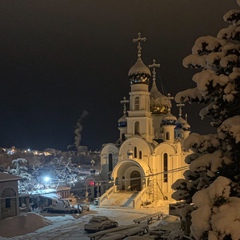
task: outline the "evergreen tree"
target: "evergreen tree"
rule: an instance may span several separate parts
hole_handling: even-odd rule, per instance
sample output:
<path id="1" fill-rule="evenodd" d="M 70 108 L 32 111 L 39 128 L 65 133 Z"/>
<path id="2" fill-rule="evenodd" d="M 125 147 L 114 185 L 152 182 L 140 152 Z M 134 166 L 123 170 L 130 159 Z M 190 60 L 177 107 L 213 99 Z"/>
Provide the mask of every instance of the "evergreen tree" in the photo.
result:
<path id="1" fill-rule="evenodd" d="M 224 15 L 224 20 L 229 23 L 229 27 L 220 30 L 217 37 L 207 36 L 201 37 L 197 39 L 192 49 L 192 54 L 186 57 L 183 61 L 184 67 L 191 67 L 201 70 L 192 77 L 197 86 L 195 88 L 186 90 L 177 94 L 175 98 L 176 102 L 195 102 L 207 104 L 200 112 L 201 117 L 211 116 L 212 120 L 211 125 L 216 128 L 216 134 L 201 135 L 197 134 L 191 134 L 184 143 L 184 148 L 187 150 L 191 149 L 193 153 L 186 158 L 186 161 L 189 165 L 189 170 L 185 172 L 184 179 L 180 179 L 171 186 L 176 190 L 173 194 L 173 198 L 177 200 L 181 200 L 186 203 L 186 209 L 190 210 L 192 222 L 190 227 L 192 236 L 196 239 L 208 239 L 212 240 L 223 239 L 239 239 L 240 233 L 240 10 L 231 10 Z M 183 210 L 183 219 L 188 212 Z M 189 204 L 194 208 L 188 208 Z M 240 5 L 240 0 L 238 0 L 238 5 Z"/>

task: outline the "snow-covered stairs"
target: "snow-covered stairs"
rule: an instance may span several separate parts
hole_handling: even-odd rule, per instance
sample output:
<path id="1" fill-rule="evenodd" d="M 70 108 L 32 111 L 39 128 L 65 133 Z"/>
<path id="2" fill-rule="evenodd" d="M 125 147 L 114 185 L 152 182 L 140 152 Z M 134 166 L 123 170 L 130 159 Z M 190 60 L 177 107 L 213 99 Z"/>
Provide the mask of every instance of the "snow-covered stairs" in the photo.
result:
<path id="1" fill-rule="evenodd" d="M 138 193 L 126 191 L 120 191 L 111 194 L 108 199 L 103 199 L 105 200 L 101 203 L 101 207 L 112 206 L 125 207 L 132 208 L 133 206 L 133 201 L 135 197 Z"/>

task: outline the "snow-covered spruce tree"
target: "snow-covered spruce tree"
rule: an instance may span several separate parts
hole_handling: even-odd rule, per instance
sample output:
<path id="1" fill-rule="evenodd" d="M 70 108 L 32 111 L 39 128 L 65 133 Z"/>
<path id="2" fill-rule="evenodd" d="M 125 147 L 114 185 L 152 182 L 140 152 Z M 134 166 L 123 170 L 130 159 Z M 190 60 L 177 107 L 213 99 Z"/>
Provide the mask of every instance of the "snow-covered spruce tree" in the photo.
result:
<path id="1" fill-rule="evenodd" d="M 173 194 L 173 198 L 180 200 L 193 206 L 191 213 L 192 222 L 190 228 L 192 237 L 195 239 L 223 240 L 231 239 L 235 240 L 240 239 L 240 10 L 232 10 L 224 15 L 224 20 L 230 24 L 229 27 L 220 30 L 217 37 L 207 36 L 198 38 L 195 43 L 192 49 L 192 54 L 186 57 L 183 61 L 184 66 L 200 69 L 200 71 L 193 76 L 193 81 L 197 84 L 196 88 L 183 91 L 177 94 L 175 98 L 176 102 L 194 102 L 203 103 L 207 106 L 199 112 L 202 117 L 210 116 L 212 120 L 211 124 L 216 128 L 216 134 L 203 135 L 195 134 L 190 134 L 183 145 L 186 150 L 190 149 L 194 152 L 185 159 L 189 166 L 189 170 L 184 173 L 185 179 L 181 179 L 174 183 L 172 187 L 176 190 Z M 238 0 L 238 5 L 240 5 L 240 0 Z"/>

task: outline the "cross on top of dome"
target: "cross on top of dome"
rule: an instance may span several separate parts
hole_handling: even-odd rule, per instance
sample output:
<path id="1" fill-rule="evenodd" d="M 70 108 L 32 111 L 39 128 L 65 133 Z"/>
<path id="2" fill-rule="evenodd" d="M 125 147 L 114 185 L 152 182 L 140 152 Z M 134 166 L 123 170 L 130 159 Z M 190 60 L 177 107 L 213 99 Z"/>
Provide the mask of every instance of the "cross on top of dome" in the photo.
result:
<path id="1" fill-rule="evenodd" d="M 149 68 L 153 68 L 152 75 L 153 73 L 153 81 L 157 80 L 156 79 L 156 69 L 155 71 L 156 67 L 160 67 L 160 64 L 156 64 L 156 60 L 154 59 L 153 58 L 153 63 L 148 66 Z"/>
<path id="2" fill-rule="evenodd" d="M 146 39 L 144 36 L 142 39 L 141 34 L 139 31 L 138 36 L 138 38 L 134 39 L 133 38 L 133 43 L 139 42 L 138 43 L 138 47 L 137 45 L 138 53 L 138 57 L 141 57 L 141 49 L 142 51 L 141 45 L 141 41 L 146 41 Z"/>
<path id="3" fill-rule="evenodd" d="M 175 105 L 178 107 L 179 107 L 179 117 L 183 116 L 182 115 L 182 107 L 186 105 L 184 103 L 180 103 Z"/>
<path id="4" fill-rule="evenodd" d="M 126 97 L 124 97 L 123 100 L 120 101 L 121 104 L 123 104 L 123 114 L 126 115 L 126 104 L 129 103 L 129 100 L 126 99 Z"/>

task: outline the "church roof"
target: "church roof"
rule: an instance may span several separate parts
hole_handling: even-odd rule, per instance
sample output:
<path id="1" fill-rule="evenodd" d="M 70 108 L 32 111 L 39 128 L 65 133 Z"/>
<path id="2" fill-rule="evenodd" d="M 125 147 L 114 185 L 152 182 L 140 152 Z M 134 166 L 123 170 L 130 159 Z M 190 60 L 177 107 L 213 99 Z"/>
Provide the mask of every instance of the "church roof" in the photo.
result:
<path id="1" fill-rule="evenodd" d="M 164 118 L 163 119 L 163 124 L 166 125 L 175 125 L 177 121 L 177 118 L 169 112 L 168 112 Z"/>
<path id="2" fill-rule="evenodd" d="M 21 177 L 6 173 L 0 173 L 0 182 L 15 181 L 22 179 Z"/>
<path id="3" fill-rule="evenodd" d="M 129 79 L 131 84 L 142 83 L 148 84 L 149 82 L 150 76 L 151 78 L 151 73 L 149 69 L 143 62 L 141 58 L 142 57 L 138 57 L 137 61 L 130 69 L 128 75 Z"/>
<path id="4" fill-rule="evenodd" d="M 158 89 L 156 83 L 156 68 L 161 66 L 159 65 L 161 64 L 157 64 L 155 59 L 153 59 L 153 63 L 148 66 L 149 68 L 153 68 L 152 74 L 153 78 L 153 83 L 150 92 L 150 109 L 153 114 L 166 114 L 168 111 L 169 106 L 171 109 L 171 103 L 170 99 L 162 94 Z"/>

